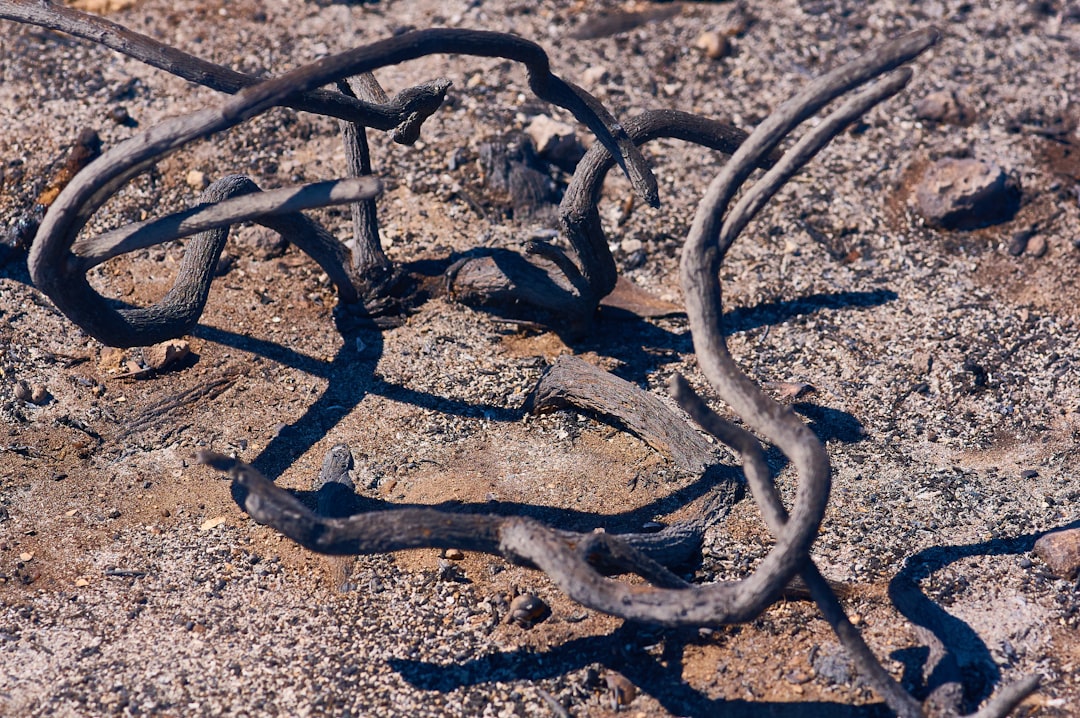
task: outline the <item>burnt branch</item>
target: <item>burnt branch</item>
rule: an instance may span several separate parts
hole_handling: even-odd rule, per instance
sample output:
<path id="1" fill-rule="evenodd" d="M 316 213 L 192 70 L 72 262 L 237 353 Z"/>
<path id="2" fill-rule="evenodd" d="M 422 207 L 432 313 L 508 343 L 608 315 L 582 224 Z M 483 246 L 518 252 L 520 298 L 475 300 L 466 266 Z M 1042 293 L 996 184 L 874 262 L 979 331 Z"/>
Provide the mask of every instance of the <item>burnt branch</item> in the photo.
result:
<path id="1" fill-rule="evenodd" d="M 75 251 L 75 237 L 95 212 L 123 185 L 187 143 L 228 129 L 299 94 L 331 82 L 434 53 L 452 53 L 504 58 L 521 62 L 528 69 L 530 86 L 539 97 L 569 110 L 598 134 L 598 139 L 615 153 L 640 194 L 652 204 L 658 201 L 655 181 L 636 146 L 601 104 L 584 91 L 552 74 L 546 54 L 538 45 L 510 35 L 472 30 L 440 29 L 411 32 L 332 56 L 238 92 L 219 106 L 168 120 L 114 147 L 93 162 L 62 191 L 44 218 L 28 262 L 33 281 L 67 316 L 100 341 L 117 346 L 145 345 L 167 338 L 189 326 L 187 316 L 200 313 L 212 277 L 209 266 L 183 275 L 185 283 L 197 278 L 198 284 L 179 284 L 173 289 L 182 302 L 183 321 L 175 321 L 155 310 L 115 310 L 87 283 L 78 251 L 106 256 L 118 242 L 108 234 L 102 247 L 97 239 L 82 240 Z M 313 256 L 336 283 L 343 302 L 354 303 L 363 295 L 366 282 L 347 256 L 332 248 L 337 240 L 300 213 L 282 215 L 280 221 L 258 216 L 254 219 L 282 232 L 286 238 L 306 250 L 303 232 L 314 232 L 317 252 Z M 219 226 L 253 217 L 246 200 L 235 200 L 215 216 Z M 179 236 L 171 232 L 156 234 L 151 240 L 145 231 L 138 246 L 169 241 Z M 350 202 L 371 199 L 367 192 L 339 199 Z M 207 246 L 217 246 L 217 236 L 199 238 Z M 182 224 L 184 220 L 165 218 L 162 222 Z M 188 297 L 202 298 L 194 303 Z"/>
<path id="2" fill-rule="evenodd" d="M 770 398 L 738 367 L 721 332 L 722 296 L 719 274 L 726 252 L 765 203 L 848 124 L 905 87 L 912 73 L 900 67 L 935 43 L 939 34 L 932 29 L 906 35 L 820 77 L 781 106 L 749 136 L 704 119 L 673 112 L 648 112 L 622 128 L 592 96 L 551 73 L 546 53 L 532 42 L 500 33 L 444 29 L 415 31 L 341 53 L 264 82 L 203 61 L 96 18 L 88 18 L 47 3 L 0 1 L 0 16 L 77 34 L 235 95 L 218 106 L 169 120 L 109 150 L 81 172 L 55 197 L 28 258 L 32 278 L 63 312 L 96 338 L 115 345 L 147 344 L 185 332 L 199 319 L 230 224 L 249 219 L 273 228 L 313 257 L 337 284 L 343 302 L 356 303 L 372 285 L 371 275 L 390 266 L 379 244 L 373 203 L 380 184 L 373 179 L 365 126 L 389 128 L 400 142 L 410 143 L 447 88 L 439 82 L 398 95 L 424 98 L 421 109 L 377 125 L 362 113 L 392 106 L 370 72 L 436 52 L 499 57 L 525 64 L 531 89 L 541 98 L 569 110 L 596 134 L 600 142 L 578 169 L 561 213 L 572 256 L 547 245 L 531 245 L 528 253 L 551 267 L 513 257 L 540 272 L 525 283 L 557 285 L 563 294 L 534 302 L 535 306 L 566 308 L 586 317 L 615 285 L 616 275 L 596 209 L 601 181 L 614 162 L 620 165 L 639 194 L 652 205 L 658 202 L 656 184 L 636 145 L 657 137 L 675 137 L 733 154 L 701 200 L 684 249 L 680 276 L 699 366 L 715 393 L 750 429 L 723 420 L 678 376 L 672 383 L 677 401 L 702 427 L 736 452 L 775 544 L 753 572 L 741 580 L 694 586 L 671 571 L 700 551 L 704 522 L 681 523 L 658 533 L 617 535 L 563 531 L 526 517 L 457 513 L 429 508 L 401 507 L 337 517 L 317 515 L 246 463 L 220 454 L 200 452 L 198 460 L 232 476 L 234 500 L 252 516 L 313 551 L 333 555 L 371 554 L 426 547 L 476 550 L 544 571 L 569 597 L 588 607 L 627 619 L 666 626 L 717 626 L 756 618 L 798 576 L 872 687 L 899 716 L 959 713 L 943 691 L 940 703 L 919 705 L 885 670 L 845 614 L 834 591 L 809 556 L 829 498 L 831 470 L 823 445 L 791 410 Z M 263 193 L 250 179 L 235 174 L 213 183 L 193 209 L 75 241 L 91 216 L 123 185 L 187 143 L 228 129 L 275 106 L 290 104 L 341 118 L 352 178 Z M 706 467 L 711 449 L 658 400 L 613 377 L 568 360 L 556 366 L 536 405 L 564 402 L 620 417 L 628 426 L 692 471 Z M 147 308 L 115 309 L 87 283 L 85 272 L 111 256 L 192 235 L 175 285 L 160 302 Z M 353 203 L 357 249 L 353 253 L 299 210 L 339 203 Z M 799 480 L 791 510 L 781 502 L 757 435 L 776 446 L 795 467 Z M 347 448 L 338 446 L 325 466 L 320 498 L 325 514 L 347 493 Z M 1004 716 L 1037 686 L 1034 676 L 1003 688 L 975 715 Z M 842 96 L 848 96 L 780 157 L 775 149 L 803 122 Z M 610 572 L 637 574 L 646 584 L 613 580 Z M 757 168 L 768 170 L 752 187 L 741 189 Z M 326 94 L 317 88 L 336 81 L 343 92 Z M 491 291 L 506 285 L 491 271 Z"/>
<path id="3" fill-rule="evenodd" d="M 604 179 L 617 162 L 606 146 L 594 144 L 578 164 L 560 205 L 559 213 L 562 232 L 572 249 L 568 255 L 554 246 L 538 242 L 527 248 L 527 253 L 547 261 L 542 263 L 519 255 L 485 256 L 462 260 L 448 274 L 448 283 L 453 294 L 465 303 L 501 307 L 523 304 L 548 312 L 562 320 L 581 326 L 587 325 L 602 299 L 613 291 L 618 280 L 617 269 L 599 216 L 598 205 Z M 625 125 L 627 134 L 639 146 L 659 138 L 676 139 L 706 147 L 724 154 L 732 154 L 747 137 L 746 133 L 723 122 L 676 110 L 650 110 L 630 119 Z M 774 153 L 759 160 L 761 168 L 771 167 L 778 156 Z"/>
<path id="4" fill-rule="evenodd" d="M 902 716 L 922 716 L 925 709 L 889 676 L 845 615 L 834 592 L 809 558 L 809 548 L 822 518 L 828 497 L 830 468 L 823 446 L 791 410 L 774 402 L 740 370 L 729 353 L 721 330 L 722 298 L 718 272 L 728 249 L 767 199 L 849 123 L 906 85 L 911 73 L 903 69 L 850 97 L 798 142 L 729 210 L 730 202 L 756 166 L 790 132 L 829 102 L 914 58 L 937 40 L 936 29 L 909 34 L 821 77 L 775 111 L 746 140 L 711 185 L 700 204 L 682 258 L 681 277 L 699 365 L 717 394 L 750 426 L 782 450 L 798 470 L 800 480 L 792 515 L 781 503 L 755 438 L 711 412 L 683 381 L 675 380 L 673 388 L 682 405 L 701 425 L 740 453 L 751 490 L 771 531 L 778 537 L 775 548 L 758 567 L 757 575 L 771 571 L 775 580 L 789 581 L 792 572 L 798 571 L 827 619 L 863 673 L 893 711 Z M 1037 686 L 1037 676 L 1004 688 L 978 715 L 1004 715 Z M 955 715 L 955 705 L 945 709 Z"/>
<path id="5" fill-rule="evenodd" d="M 419 548 L 453 548 L 503 556 L 522 565 L 534 565 L 527 556 L 504 547 L 504 535 L 512 526 L 529 525 L 559 544 L 562 551 L 578 556 L 591 573 L 594 565 L 624 569 L 671 584 L 678 582 L 665 567 L 684 565 L 701 549 L 702 528 L 694 522 L 677 524 L 655 533 L 614 535 L 605 533 L 603 539 L 590 538 L 598 534 L 583 534 L 549 528 L 532 519 L 481 514 L 454 513 L 425 508 L 392 508 L 358 514 L 345 518 L 327 518 L 314 513 L 288 492 L 278 487 L 254 468 L 232 457 L 202 450 L 196 460 L 232 476 L 234 500 L 256 521 L 273 527 L 309 550 L 331 555 L 365 555 Z"/>

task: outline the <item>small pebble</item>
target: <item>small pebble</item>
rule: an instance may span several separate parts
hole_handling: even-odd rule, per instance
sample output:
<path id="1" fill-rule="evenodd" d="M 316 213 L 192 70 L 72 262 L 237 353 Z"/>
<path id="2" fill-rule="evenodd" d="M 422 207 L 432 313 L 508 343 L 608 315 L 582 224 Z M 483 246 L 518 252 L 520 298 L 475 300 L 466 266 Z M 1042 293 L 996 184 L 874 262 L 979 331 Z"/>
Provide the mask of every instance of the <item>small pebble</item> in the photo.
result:
<path id="1" fill-rule="evenodd" d="M 931 93 L 915 104 L 915 117 L 921 120 L 957 125 L 966 125 L 974 120 L 974 112 L 959 100 L 956 93 L 947 90 Z"/>
<path id="2" fill-rule="evenodd" d="M 145 350 L 143 355 L 148 367 L 156 371 L 161 371 L 175 364 L 188 356 L 191 347 L 187 341 L 179 339 L 172 339 L 152 346 Z"/>
<path id="3" fill-rule="evenodd" d="M 193 189 L 200 191 L 206 188 L 208 184 L 205 173 L 199 170 L 192 169 L 185 176 L 186 183 Z"/>
<path id="4" fill-rule="evenodd" d="M 605 675 L 605 679 L 612 701 L 612 708 L 617 711 L 619 707 L 628 705 L 636 698 L 637 692 L 636 686 L 626 678 L 620 674 L 615 672 L 610 672 Z"/>
<path id="5" fill-rule="evenodd" d="M 445 558 L 452 561 L 459 561 L 465 559 L 465 554 L 461 550 L 457 549 L 447 549 L 444 554 Z"/>
<path id="6" fill-rule="evenodd" d="M 31 552 L 24 552 L 19 555 L 20 561 L 24 562 L 28 562 L 34 558 L 34 554 Z"/>
<path id="7" fill-rule="evenodd" d="M 1029 469 L 1021 471 L 1021 477 L 1025 479 L 1033 479 L 1038 477 L 1039 475 L 1038 471 L 1033 469 Z"/>
<path id="8" fill-rule="evenodd" d="M 1045 235 L 1037 234 L 1028 242 L 1025 253 L 1030 256 L 1037 258 L 1043 257 L 1047 253 L 1048 245 Z"/>
<path id="9" fill-rule="evenodd" d="M 27 402 L 31 401 L 32 392 L 28 383 L 23 380 L 19 380 L 16 384 L 14 390 L 14 395 L 17 400 Z"/>
<path id="10" fill-rule="evenodd" d="M 1068 529 L 1047 534 L 1036 541 L 1034 548 L 1035 554 L 1046 563 L 1048 567 L 1054 575 L 1066 580 L 1072 580 L 1080 571 L 1080 529 Z"/>
<path id="11" fill-rule="evenodd" d="M 731 40 L 728 36 L 716 31 L 705 31 L 698 36 L 694 43 L 694 47 L 702 51 L 705 56 L 710 59 L 721 59 L 730 55 L 732 50 Z"/>
<path id="12" fill-rule="evenodd" d="M 126 107 L 122 106 L 114 106 L 109 112 L 109 118 L 115 123 L 124 126 L 133 126 L 136 124 Z"/>
<path id="13" fill-rule="evenodd" d="M 206 520 L 199 526 L 199 531 L 206 531 L 211 530 L 225 523 L 226 519 L 224 516 L 218 516 Z"/>
<path id="14" fill-rule="evenodd" d="M 518 596 L 510 603 L 507 621 L 528 629 L 545 620 L 551 615 L 550 607 L 535 594 L 525 593 Z"/>

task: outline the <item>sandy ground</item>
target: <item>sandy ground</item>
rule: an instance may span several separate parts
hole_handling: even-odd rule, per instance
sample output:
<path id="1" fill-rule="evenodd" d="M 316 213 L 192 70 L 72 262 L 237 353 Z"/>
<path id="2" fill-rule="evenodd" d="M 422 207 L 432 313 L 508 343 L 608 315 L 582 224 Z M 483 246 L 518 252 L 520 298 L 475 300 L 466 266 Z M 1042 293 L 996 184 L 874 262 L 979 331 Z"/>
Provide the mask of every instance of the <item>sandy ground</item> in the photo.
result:
<path id="1" fill-rule="evenodd" d="M 249 520 L 232 502 L 226 480 L 191 460 L 200 447 L 235 453 L 305 497 L 330 446 L 351 444 L 360 493 L 388 501 L 526 512 L 567 528 L 623 531 L 691 515 L 709 486 L 615 426 L 570 412 L 532 417 L 521 406 L 546 366 L 560 353 L 576 353 L 658 394 L 676 370 L 699 382 L 685 318 L 643 320 L 603 311 L 591 335 L 575 339 L 511 323 L 440 296 L 430 299 L 401 328 L 342 337 L 333 322 L 334 291 L 316 265 L 292 247 L 275 257 L 264 229 L 243 227 L 227 250 L 234 262 L 214 287 L 186 363 L 145 379 L 125 378 L 122 361 L 67 322 L 31 284 L 19 256 L 0 267 L 0 715 L 610 715 L 610 682 L 626 680 L 638 695 L 619 710 L 633 715 L 878 716 L 882 705 L 857 679 L 813 603 L 782 601 L 749 625 L 667 632 L 598 615 L 565 599 L 543 576 L 479 554 L 450 561 L 433 550 L 357 559 L 349 592 L 336 591 L 330 564 Z M 918 62 L 910 88 L 839 138 L 761 214 L 724 266 L 729 340 L 738 361 L 759 381 L 807 382 L 817 389 L 794 406 L 826 443 L 834 468 L 833 498 L 813 554 L 828 577 L 849 586 L 844 603 L 887 668 L 922 695 L 931 648 L 940 642 L 964 670 L 971 707 L 1003 681 L 1038 672 L 1045 683 L 1020 712 L 1072 716 L 1080 701 L 1077 585 L 1054 577 L 1030 551 L 1043 531 L 1077 524 L 1080 357 L 1077 341 L 1080 218 L 1075 100 L 1080 72 L 1080 19 L 1067 3 L 821 2 L 647 4 L 468 2 L 295 3 L 146 0 L 109 17 L 200 56 L 250 72 L 271 74 L 405 28 L 444 25 L 514 31 L 548 47 L 555 71 L 591 90 L 619 117 L 667 106 L 726 118 L 747 130 L 812 77 L 888 37 L 933 23 L 944 40 Z M 523 72 L 505 61 L 433 57 L 377 73 L 390 92 L 441 75 L 454 80 L 449 99 L 411 150 L 373 137 L 376 171 L 387 183 L 379 214 L 392 258 L 439 271 L 461 253 L 480 246 L 511 247 L 552 225 L 550 217 L 514 218 L 481 185 L 475 162 L 479 146 L 544 114 L 571 120 L 530 97 Z M 4 22 L 0 28 L 0 227 L 22 216 L 81 129 L 95 127 L 107 147 L 169 116 L 213 104 L 215 94 L 88 43 Z M 333 120 L 276 109 L 224 135 L 190 146 L 124 188 L 90 223 L 95 232 L 191 202 L 190 174 L 250 173 L 264 188 L 343 175 L 344 158 Z M 624 178 L 608 178 L 601 210 L 623 275 L 658 298 L 679 302 L 676 261 L 697 200 L 724 158 L 666 140 L 648 146 L 665 202 L 659 211 L 632 205 Z M 1012 221 L 967 233 L 930 230 L 911 209 L 911 193 L 927 163 L 948 155 L 993 160 L 1020 180 L 1024 201 Z M 748 500 L 709 533 L 695 582 L 745 576 L 771 542 Z M 165 293 L 183 248 L 176 243 L 125 255 L 92 272 L 91 280 L 105 296 L 144 305 Z M 912 105 L 939 90 L 953 91 L 972 114 L 967 124 L 919 122 Z M 550 619 L 529 630 L 505 622 L 507 602 L 519 591 L 533 591 L 553 607 Z M 703 30 L 731 31 L 731 55 L 711 60 L 693 45 Z M 13 397 L 18 380 L 47 389 L 52 399 L 40 407 Z M 339 236 L 348 236 L 348 212 L 340 209 L 315 213 Z M 795 478 L 780 456 L 771 456 L 788 497 Z M 1016 234 L 1034 228 L 1027 253 L 1006 251 Z M 112 121 L 122 105 L 139 127 Z M 604 25 L 600 13 L 635 22 Z"/>

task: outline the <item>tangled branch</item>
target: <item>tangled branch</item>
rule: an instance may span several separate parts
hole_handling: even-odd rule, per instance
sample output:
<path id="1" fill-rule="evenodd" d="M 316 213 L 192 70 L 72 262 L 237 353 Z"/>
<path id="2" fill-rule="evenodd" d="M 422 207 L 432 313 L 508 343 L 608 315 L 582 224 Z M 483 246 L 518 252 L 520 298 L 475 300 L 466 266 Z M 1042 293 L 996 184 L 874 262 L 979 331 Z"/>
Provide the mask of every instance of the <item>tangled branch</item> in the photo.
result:
<path id="1" fill-rule="evenodd" d="M 560 212 L 572 255 L 539 245 L 531 250 L 555 266 L 561 280 L 540 266 L 521 260 L 564 289 L 565 296 L 537 293 L 535 305 L 588 315 L 615 283 L 615 270 L 596 210 L 601 181 L 614 162 L 620 165 L 644 200 L 658 203 L 656 184 L 636 145 L 658 137 L 674 137 L 733 154 L 700 202 L 682 257 L 681 278 L 699 366 L 718 396 L 753 430 L 784 452 L 800 478 L 790 513 L 780 499 L 757 436 L 721 418 L 678 376 L 671 385 L 676 399 L 700 426 L 734 450 L 776 544 L 753 573 L 741 580 L 693 586 L 671 571 L 700 550 L 702 522 L 678 524 L 658 533 L 617 535 L 561 531 L 530 518 L 458 513 L 403 506 L 336 518 L 316 514 L 247 464 L 220 454 L 200 452 L 198 460 L 232 476 L 234 499 L 253 517 L 313 551 L 336 555 L 381 553 L 423 547 L 464 549 L 492 554 L 545 572 L 572 600 L 622 618 L 668 626 L 712 626 L 749 621 L 768 607 L 792 579 L 798 575 L 871 686 L 899 716 L 958 715 L 957 691 L 938 692 L 934 706 L 918 703 L 883 669 L 808 554 L 828 503 L 831 469 L 823 445 L 793 412 L 770 399 L 736 364 L 723 339 L 720 267 L 733 242 L 775 192 L 850 123 L 905 87 L 912 73 L 902 67 L 938 40 L 932 29 L 906 35 L 820 77 L 778 108 L 749 137 L 706 119 L 672 111 L 644 113 L 624 128 L 589 94 L 551 73 L 545 51 L 529 41 L 499 33 L 444 29 L 416 31 L 341 53 L 265 81 L 208 63 L 115 25 L 43 2 L 0 0 L 0 16 L 76 34 L 234 96 L 215 107 L 168 120 L 105 152 L 69 183 L 47 212 L 28 258 L 32 279 L 67 316 L 100 341 L 119 346 L 151 343 L 186 331 L 199 319 L 229 225 L 249 219 L 274 229 L 312 256 L 334 281 L 344 302 L 357 302 L 381 278 L 368 276 L 388 269 L 371 203 L 381 186 L 371 175 L 365 127 L 388 129 L 404 144 L 415 140 L 421 124 L 442 101 L 446 81 L 429 83 L 390 101 L 369 72 L 437 52 L 508 58 L 526 65 L 534 94 L 574 113 L 601 141 L 579 166 Z M 192 209 L 87 238 L 75 239 L 92 216 L 120 187 L 187 143 L 226 130 L 279 104 L 340 118 L 353 178 L 262 192 L 249 178 L 233 174 L 212 184 Z M 173 290 L 150 308 L 116 310 L 90 287 L 85 275 L 90 268 L 122 253 L 193 235 Z M 300 210 L 340 203 L 352 203 L 359 255 L 349 250 Z M 976 715 L 1004 716 L 1038 685 L 1036 676 L 1002 688 Z M 843 95 L 847 97 L 779 158 L 774 150 L 803 122 Z M 614 573 L 635 573 L 647 583 L 632 584 L 609 577 Z M 734 201 L 756 167 L 768 170 Z M 338 82 L 338 94 L 317 89 Z M 520 281 L 506 273 L 506 287 Z"/>
<path id="2" fill-rule="evenodd" d="M 551 73 L 547 54 L 535 43 L 504 33 L 451 29 L 417 30 L 331 56 L 272 79 L 246 86 L 219 106 L 170 119 L 106 151 L 79 174 L 57 197 L 41 224 L 28 260 L 32 280 L 66 315 L 101 342 L 117 346 L 145 345 L 184 332 L 201 313 L 203 304 L 190 304 L 192 298 L 206 298 L 207 286 L 177 284 L 166 300 L 144 310 L 114 310 L 85 280 L 86 261 L 80 252 L 107 257 L 112 247 L 125 246 L 113 233 L 75 243 L 76 236 L 103 203 L 127 182 L 188 143 L 228 129 L 275 106 L 285 104 L 325 84 L 431 54 L 459 54 L 510 59 L 526 66 L 530 86 L 538 97 L 566 109 L 588 126 L 613 154 L 642 198 L 654 206 L 659 201 L 655 179 L 635 144 L 603 106 L 585 91 Z M 357 302 L 367 284 L 363 262 L 342 261 L 336 240 L 325 230 L 281 205 L 272 210 L 281 220 L 268 224 L 268 213 L 254 218 L 306 249 L 336 283 L 343 302 Z M 220 228 L 250 217 L 254 211 L 251 196 L 232 194 L 229 209 L 198 225 L 167 217 L 151 229 L 167 228 L 171 231 L 150 234 L 142 227 L 120 229 L 120 233 L 141 233 L 138 246 L 166 242 L 197 232 L 194 226 Z M 321 205 L 371 200 L 370 185 L 345 180 L 329 186 Z M 45 20 L 30 2 L 0 2 L 0 16 L 43 24 Z M 113 23 L 93 25 L 119 47 L 139 49 L 139 59 L 149 58 L 147 37 L 139 43 L 119 43 Z M 220 237 L 200 233 L 194 241 L 198 257 L 212 256 Z M 205 268 L 183 274 L 182 279 L 209 282 L 211 273 Z M 190 72 L 192 57 L 181 54 L 181 67 Z M 314 238 L 306 244 L 298 229 L 314 232 Z M 89 35 L 89 29 L 66 21 L 64 25 Z M 57 9 L 48 2 L 38 4 L 43 12 Z M 215 83 L 227 74 L 220 72 L 210 77 Z M 407 125 L 418 129 L 421 119 Z"/>

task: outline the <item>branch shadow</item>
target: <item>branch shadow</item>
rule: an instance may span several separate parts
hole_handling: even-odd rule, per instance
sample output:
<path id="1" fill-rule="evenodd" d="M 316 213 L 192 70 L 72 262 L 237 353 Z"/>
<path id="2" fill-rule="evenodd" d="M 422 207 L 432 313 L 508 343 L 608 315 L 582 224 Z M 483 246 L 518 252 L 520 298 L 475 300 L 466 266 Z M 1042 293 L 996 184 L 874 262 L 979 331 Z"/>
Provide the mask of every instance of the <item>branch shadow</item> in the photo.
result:
<path id="1" fill-rule="evenodd" d="M 933 651 L 925 646 L 910 648 L 895 652 L 892 657 L 904 664 L 903 683 L 921 700 L 945 683 L 958 682 L 964 687 L 964 710 L 973 710 L 990 695 L 1001 680 L 1001 671 L 985 642 L 967 623 L 949 613 L 923 593 L 919 583 L 947 565 L 962 559 L 977 556 L 999 556 L 1023 554 L 1032 551 L 1039 538 L 1054 531 L 1080 527 L 1080 519 L 1060 527 L 1006 539 L 1001 538 L 967 545 L 945 545 L 930 547 L 911 556 L 890 582 L 888 592 L 894 607 L 909 621 L 930 631 L 942 645 L 944 653 L 933 666 L 926 665 Z"/>
<path id="2" fill-rule="evenodd" d="M 776 718 L 876 718 L 890 714 L 881 704 L 854 706 L 823 701 L 781 702 L 712 698 L 695 689 L 684 680 L 682 674 L 683 657 L 686 647 L 702 641 L 695 630 L 683 629 L 665 629 L 625 621 L 607 635 L 594 635 L 573 639 L 544 651 L 526 647 L 492 654 L 457 663 L 440 663 L 411 659 L 389 659 L 388 664 L 409 683 L 420 689 L 444 692 L 491 682 L 536 681 L 551 679 L 597 664 L 623 675 L 642 692 L 652 696 L 672 715 L 725 716 L 734 718 L 770 716 Z M 659 642 L 664 644 L 660 656 L 652 656 L 645 647 Z"/>

